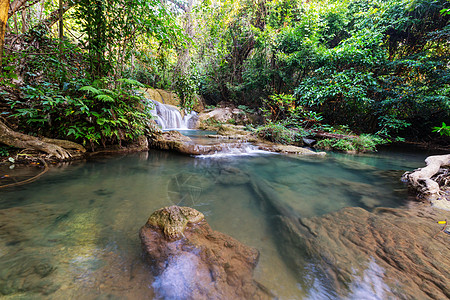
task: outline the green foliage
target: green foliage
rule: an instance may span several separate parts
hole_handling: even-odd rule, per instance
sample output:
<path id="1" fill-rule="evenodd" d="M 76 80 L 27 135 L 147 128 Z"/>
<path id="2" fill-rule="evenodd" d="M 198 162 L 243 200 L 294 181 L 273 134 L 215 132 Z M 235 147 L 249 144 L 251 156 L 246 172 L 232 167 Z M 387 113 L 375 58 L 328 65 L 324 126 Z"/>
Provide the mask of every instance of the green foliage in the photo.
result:
<path id="1" fill-rule="evenodd" d="M 379 117 L 379 122 L 381 129 L 376 133 L 389 139 L 393 136 L 391 135 L 397 133 L 403 129 L 411 125 L 411 124 L 403 120 L 399 119 L 398 119 L 394 116 L 388 115 L 383 116 Z M 396 140 L 402 139 L 401 138 L 397 136 Z"/>
<path id="2" fill-rule="evenodd" d="M 146 39 L 149 43 L 156 43 L 165 48 L 163 52 L 168 50 L 177 44 L 182 45 L 185 41 L 185 37 L 181 34 L 181 30 L 173 16 L 166 6 L 155 0 L 121 0 L 107 1 L 95 0 L 78 0 L 73 15 L 82 33 L 86 34 L 85 38 L 89 71 L 92 80 L 98 79 L 111 74 L 116 78 L 120 78 L 127 70 L 128 75 L 135 77 L 141 76 L 144 68 L 139 68 L 140 74 L 134 74 L 134 64 L 128 70 L 129 62 L 134 58 L 139 58 L 139 63 L 152 61 L 153 57 L 149 57 L 148 49 L 144 46 L 137 51 L 135 43 Z M 160 57 L 164 57 L 164 53 L 160 53 Z"/>
<path id="3" fill-rule="evenodd" d="M 386 143 L 386 141 L 378 136 L 364 134 L 352 139 L 351 137 L 339 139 L 335 138 L 324 139 L 317 142 L 315 146 L 320 149 L 329 150 L 334 150 L 348 152 L 354 151 L 361 152 L 376 151 L 376 146 L 382 144 Z"/>
<path id="4" fill-rule="evenodd" d="M 184 108 L 192 109 L 198 92 L 210 106 L 223 101 L 232 101 L 246 113 L 263 112 L 269 123 L 267 129 L 260 129 L 262 136 L 274 135 L 275 140 L 296 141 L 286 131 L 298 132 L 302 128 L 327 130 L 326 124 L 330 124 L 330 130 L 337 130 L 336 124 L 346 124 L 355 131 L 376 134 L 388 140 L 398 140 L 399 136 L 418 137 L 427 135 L 432 127 L 450 119 L 450 51 L 448 45 L 450 34 L 449 4 L 447 0 L 391 1 L 384 0 L 306 1 L 292 0 L 197 2 L 189 13 L 180 10 L 177 3 L 151 0 L 79 0 L 70 13 L 65 14 L 65 26 L 70 27 L 62 41 L 51 38 L 45 26 L 35 27 L 20 37 L 21 47 L 10 47 L 6 49 L 21 49 L 18 53 L 7 50 L 6 63 L 0 73 L 1 98 L 9 103 L 23 130 L 35 134 L 46 134 L 56 137 L 68 137 L 94 145 L 120 142 L 142 132 L 146 117 L 134 90 L 144 84 L 176 91 Z M 340 148 L 357 150 L 370 142 L 333 141 L 329 147 L 337 143 Z M 14 87 L 14 79 L 24 80 L 19 90 L 23 98 L 18 100 L 6 92 Z M 55 3 L 45 2 L 44 16 L 56 8 Z M 443 135 L 449 133 L 444 125 L 433 129 Z M 16 20 L 21 30 L 26 28 L 25 20 Z M 178 68 L 181 62 L 188 66 L 186 73 Z M 188 61 L 180 54 L 188 50 Z M 9 27 L 13 30 L 16 25 L 10 20 Z M 32 20 L 34 26 L 39 20 Z"/>
<path id="5" fill-rule="evenodd" d="M 60 93 L 58 85 L 49 83 L 35 86 L 27 85 L 22 90 L 25 102 L 17 101 L 9 101 L 10 105 L 16 112 L 12 115 L 24 123 L 35 132 L 62 138 L 70 138 L 83 144 L 88 144 L 92 148 L 101 143 L 104 147 L 108 144 L 116 143 L 120 144 L 124 141 L 130 141 L 145 133 L 150 115 L 142 101 L 142 96 L 135 93 L 134 88 L 142 85 L 132 80 L 124 79 L 116 82 L 117 87 L 114 91 L 105 87 L 112 84 L 106 77 L 92 83 L 73 90 L 68 89 L 68 93 Z M 76 86 L 86 82 L 76 82 Z"/>
<path id="6" fill-rule="evenodd" d="M 450 125 L 446 125 L 443 121 L 442 124 L 442 126 L 438 127 L 433 127 L 433 132 L 437 132 L 441 135 L 450 136 Z"/>
<path id="7" fill-rule="evenodd" d="M 14 87 L 14 86 L 11 82 L 12 79 L 17 79 L 18 77 L 16 73 L 16 67 L 13 63 L 17 58 L 18 57 L 14 55 L 10 55 L 5 57 L 2 62 L 5 66 L 0 65 L 0 86 L 5 85 L 5 86 Z"/>
<path id="8" fill-rule="evenodd" d="M 260 137 L 275 143 L 284 144 L 294 144 L 302 139 L 302 134 L 297 131 L 287 128 L 283 124 L 277 123 L 270 123 L 263 126 L 258 127 L 255 132 Z"/>
<path id="9" fill-rule="evenodd" d="M 276 1 L 266 1 L 263 9 L 259 4 L 225 2 L 217 8 L 203 11 L 202 18 L 213 20 L 208 36 L 201 41 L 198 62 L 200 74 L 200 92 L 210 104 L 225 100 L 233 100 L 239 105 L 261 107 L 267 118 L 275 122 L 289 120 L 292 125 L 300 125 L 306 118 L 303 114 L 309 112 L 317 113 L 321 121 L 330 124 L 346 124 L 359 131 L 379 134 L 390 140 L 399 139 L 398 135 L 425 136 L 436 121 L 441 122 L 450 119 L 450 75 L 448 67 L 450 56 L 448 45 L 450 33 L 448 2 L 444 0 L 396 1 L 381 0 L 369 2 L 363 0 L 302 2 L 289 0 Z M 283 98 L 287 95 L 293 95 L 294 99 Z M 312 121 L 306 126 L 311 126 L 319 122 Z"/>
<path id="10" fill-rule="evenodd" d="M 203 126 L 215 128 L 219 128 L 222 124 L 221 122 L 213 118 L 209 118 L 209 119 L 204 120 L 202 125 L 200 126 L 204 125 Z"/>
<path id="11" fill-rule="evenodd" d="M 375 135 L 364 134 L 360 135 L 356 138 L 352 139 L 352 142 L 356 150 L 360 152 L 375 151 L 376 151 L 376 146 L 379 145 L 386 144 L 388 141 L 376 135 Z"/>
<path id="12" fill-rule="evenodd" d="M 196 98 L 196 85 L 195 81 L 192 76 L 184 75 L 178 75 L 175 82 L 175 90 L 180 100 L 180 106 L 186 110 L 191 111 L 196 103 L 197 99 Z"/>
<path id="13" fill-rule="evenodd" d="M 231 118 L 227 120 L 227 123 L 234 125 L 236 125 L 236 120 L 232 118 Z"/>
<path id="14" fill-rule="evenodd" d="M 0 146 L 0 156 L 5 157 L 9 156 L 10 155 L 10 151 L 15 148 L 8 146 L 2 146 L 4 145 Z"/>
<path id="15" fill-rule="evenodd" d="M 254 114 L 256 113 L 255 109 L 251 108 L 246 105 L 238 105 L 238 109 L 242 110 L 245 113 L 250 114 Z"/>
<path id="16" fill-rule="evenodd" d="M 319 141 L 315 144 L 315 147 L 319 149 L 323 149 L 329 151 L 331 151 L 333 148 L 333 144 L 335 143 L 335 139 L 323 139 Z"/>
<path id="17" fill-rule="evenodd" d="M 266 118 L 274 122 L 281 121 L 285 126 L 290 127 L 297 127 L 302 126 L 306 128 L 311 127 L 316 124 L 320 122 L 323 118 L 319 113 L 305 109 L 304 106 L 298 105 L 297 101 L 292 95 L 280 94 L 269 95 L 268 99 L 263 100 L 264 106 L 261 110 Z"/>
<path id="18" fill-rule="evenodd" d="M 264 104 L 263 113 L 264 111 L 264 116 L 274 122 L 275 122 L 281 119 L 284 119 L 294 114 L 296 110 L 295 105 L 295 99 L 292 95 L 280 94 L 274 94 L 263 100 Z"/>

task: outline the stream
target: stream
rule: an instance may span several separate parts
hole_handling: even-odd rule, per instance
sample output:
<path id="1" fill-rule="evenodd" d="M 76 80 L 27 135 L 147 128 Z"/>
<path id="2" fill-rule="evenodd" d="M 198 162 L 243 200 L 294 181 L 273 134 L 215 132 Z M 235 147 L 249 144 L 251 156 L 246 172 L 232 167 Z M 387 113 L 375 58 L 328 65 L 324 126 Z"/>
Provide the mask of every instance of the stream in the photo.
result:
<path id="1" fill-rule="evenodd" d="M 143 258 L 138 232 L 153 211 L 171 205 L 190 206 L 202 212 L 213 229 L 228 234 L 245 244 L 260 250 L 260 259 L 255 271 L 255 279 L 270 290 L 280 299 L 320 299 L 333 298 L 314 273 L 306 270 L 293 271 L 288 257 L 283 256 L 276 230 L 272 222 L 273 211 L 262 203 L 258 187 L 277 197 L 293 209 L 290 213 L 303 217 L 319 216 L 348 207 L 361 207 L 370 211 L 377 207 L 399 207 L 409 204 L 407 188 L 399 179 L 402 173 L 421 166 L 427 154 L 382 151 L 370 154 L 352 155 L 330 153 L 325 157 L 304 157 L 273 154 L 260 151 L 196 157 L 183 156 L 173 153 L 153 150 L 146 152 L 108 157 L 98 157 L 85 162 L 76 162 L 54 166 L 37 181 L 24 186 L 0 190 L 0 294 L 9 299 L 154 299 L 154 279 Z M 370 284 L 365 290 L 358 286 L 358 295 L 371 295 L 385 283 Z M 201 135 L 192 130 L 191 137 L 202 139 Z M 350 286 L 349 295 L 356 293 Z M 308 269 L 316 268 L 312 262 Z"/>

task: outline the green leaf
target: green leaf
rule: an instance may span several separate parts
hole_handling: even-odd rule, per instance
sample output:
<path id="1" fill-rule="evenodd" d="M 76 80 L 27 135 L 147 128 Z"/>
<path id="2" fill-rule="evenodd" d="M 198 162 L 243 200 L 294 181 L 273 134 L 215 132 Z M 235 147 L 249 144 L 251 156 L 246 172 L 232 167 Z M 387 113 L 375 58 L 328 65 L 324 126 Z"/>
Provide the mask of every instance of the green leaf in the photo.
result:
<path id="1" fill-rule="evenodd" d="M 136 80 L 125 78 L 121 78 L 123 79 L 119 79 L 118 81 L 126 83 L 131 85 L 140 87 L 144 87 L 144 85 L 138 81 Z"/>
<path id="2" fill-rule="evenodd" d="M 105 123 L 107 120 L 103 118 L 98 118 L 97 120 L 97 124 L 101 126 L 104 124 L 105 124 Z"/>
<path id="3" fill-rule="evenodd" d="M 111 96 L 103 94 L 101 94 L 96 96 L 95 97 L 95 98 L 101 101 L 106 102 L 114 102 L 115 100 Z"/>
<path id="4" fill-rule="evenodd" d="M 91 93 L 95 95 L 99 95 L 101 92 L 97 88 L 90 86 L 84 86 L 79 89 L 81 91 L 86 91 Z"/>

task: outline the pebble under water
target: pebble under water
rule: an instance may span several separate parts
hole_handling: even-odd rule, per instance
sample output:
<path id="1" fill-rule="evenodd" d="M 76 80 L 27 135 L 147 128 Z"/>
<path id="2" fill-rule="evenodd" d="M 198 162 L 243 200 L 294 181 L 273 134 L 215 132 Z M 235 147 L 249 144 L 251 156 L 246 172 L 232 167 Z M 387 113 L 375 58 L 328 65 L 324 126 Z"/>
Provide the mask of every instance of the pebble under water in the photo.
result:
<path id="1" fill-rule="evenodd" d="M 153 211 L 171 205 L 190 206 L 202 212 L 213 229 L 228 234 L 245 244 L 256 248 L 261 252 L 254 278 L 280 299 L 323 299 L 336 297 L 318 275 L 313 261 L 303 270 L 294 271 L 280 249 L 281 245 L 272 222 L 273 211 L 262 203 L 260 196 L 255 190 L 258 186 L 268 190 L 291 208 L 291 213 L 303 217 L 323 215 L 350 206 L 358 206 L 368 210 L 378 207 L 397 207 L 407 204 L 408 195 L 405 185 L 398 180 L 403 172 L 422 166 L 426 155 L 384 152 L 364 155 L 331 154 L 326 157 L 299 157 L 256 153 L 252 156 L 190 157 L 159 151 L 101 158 L 53 167 L 37 181 L 24 186 L 0 190 L 0 296 L 10 299 L 150 299 L 158 296 L 169 299 L 177 298 L 172 286 L 182 289 L 190 284 L 183 279 L 190 276 L 191 261 L 176 261 L 160 278 L 154 278 L 143 258 L 138 232 Z M 387 287 L 382 277 L 382 271 L 374 262 L 370 262 L 364 276 L 358 277 L 349 286 L 348 298 L 360 299 L 361 295 L 381 299 Z M 178 295 L 186 295 L 186 290 L 180 290 Z M 174 266 L 179 266 L 180 272 L 175 271 Z"/>

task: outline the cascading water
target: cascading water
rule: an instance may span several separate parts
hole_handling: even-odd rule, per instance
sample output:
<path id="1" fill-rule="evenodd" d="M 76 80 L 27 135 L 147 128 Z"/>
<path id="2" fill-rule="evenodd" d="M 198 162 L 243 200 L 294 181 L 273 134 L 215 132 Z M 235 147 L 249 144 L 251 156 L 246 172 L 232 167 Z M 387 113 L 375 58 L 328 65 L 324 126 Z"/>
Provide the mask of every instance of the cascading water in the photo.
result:
<path id="1" fill-rule="evenodd" d="M 223 158 L 237 156 L 249 156 L 271 152 L 260 150 L 259 148 L 248 143 L 237 143 L 227 142 L 217 139 L 212 141 L 213 143 L 207 143 L 206 145 L 197 139 L 196 130 L 182 133 L 192 138 L 196 148 L 200 150 L 198 151 L 205 154 L 196 156 L 202 158 Z M 152 115 L 154 116 L 157 123 L 163 130 L 181 130 L 194 129 L 198 118 L 197 113 L 193 111 L 191 113 L 185 114 L 184 119 L 181 115 L 180 111 L 174 106 L 164 104 L 154 100 L 150 99 L 153 107 L 151 111 Z"/>
<path id="2" fill-rule="evenodd" d="M 275 153 L 262 150 L 255 146 L 248 143 L 221 143 L 217 150 L 211 153 L 195 156 L 201 158 L 226 158 L 240 156 L 254 156 L 264 154 L 273 154 Z M 199 147 L 203 147 L 200 144 Z"/>
<path id="3" fill-rule="evenodd" d="M 161 126 L 163 130 L 174 129 L 191 129 L 195 127 L 195 117 L 198 115 L 193 111 L 182 118 L 180 111 L 175 107 L 168 105 L 166 105 L 154 100 L 149 100 L 152 102 L 154 109 L 150 111 L 155 118 L 156 123 Z"/>

